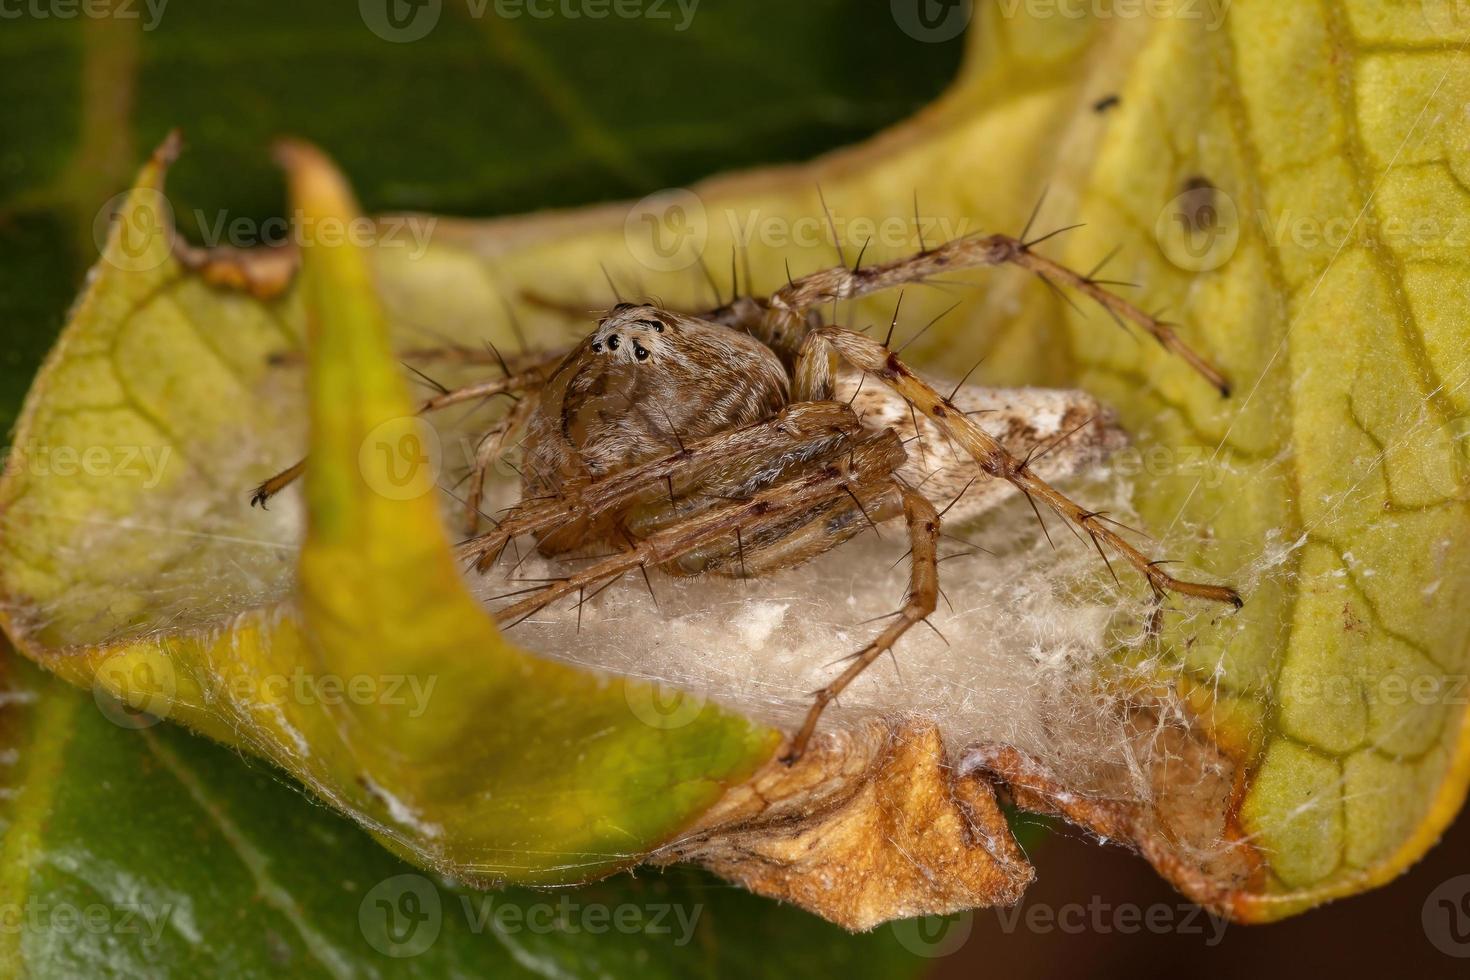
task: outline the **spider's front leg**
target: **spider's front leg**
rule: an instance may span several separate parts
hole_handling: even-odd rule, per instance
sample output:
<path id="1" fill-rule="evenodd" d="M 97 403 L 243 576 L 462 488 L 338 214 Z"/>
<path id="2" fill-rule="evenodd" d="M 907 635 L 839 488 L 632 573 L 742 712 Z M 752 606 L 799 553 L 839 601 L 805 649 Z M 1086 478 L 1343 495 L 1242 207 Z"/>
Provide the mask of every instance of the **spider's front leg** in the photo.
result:
<path id="1" fill-rule="evenodd" d="M 707 559 L 700 564 L 711 570 L 738 568 L 745 544 L 776 540 L 796 526 L 829 516 L 834 502 L 846 507 L 847 502 L 870 514 L 895 493 L 891 475 L 906 458 L 900 440 L 893 432 L 882 432 L 855 443 L 842 456 L 846 463 L 816 466 L 741 499 L 711 498 L 709 508 L 670 521 L 639 540 L 627 542 L 628 548 L 547 585 L 503 597 L 525 597 L 495 612 L 496 621 L 512 626 L 563 597 L 605 587 L 636 568 L 661 567 L 680 575 L 694 573 L 677 565 L 680 559 L 702 551 Z"/>
<path id="2" fill-rule="evenodd" d="M 484 496 L 488 474 L 498 461 L 503 458 L 523 432 L 527 421 L 535 404 L 531 397 L 523 397 L 519 402 L 515 403 L 502 419 L 482 437 L 477 447 L 469 479 L 469 485 L 464 504 L 466 534 L 474 535 L 478 532 L 481 518 L 481 506 Z"/>
<path id="3" fill-rule="evenodd" d="M 1005 447 L 907 366 L 883 344 L 858 333 L 835 327 L 824 327 L 809 334 L 804 342 L 796 370 L 795 396 L 806 400 L 832 397 L 834 355 L 871 374 L 895 390 L 963 447 L 989 477 L 1005 479 L 1034 502 L 1038 500 L 1087 534 L 1106 562 L 1105 547 L 1124 557 L 1148 582 L 1157 597 L 1174 593 L 1241 606 L 1242 600 L 1233 588 L 1180 580 L 1164 572 L 1161 566 L 1120 536 L 1100 513 L 1084 509 L 1032 472 L 1027 461 L 1011 454 Z"/>
<path id="4" fill-rule="evenodd" d="M 482 573 L 488 570 L 514 538 L 530 534 L 543 534 L 581 519 L 594 526 L 602 525 L 606 516 L 620 513 L 636 536 L 642 537 L 699 509 L 743 492 L 748 482 L 773 461 L 826 454 L 861 434 L 861 424 L 846 406 L 829 402 L 791 404 L 771 419 L 714 434 L 669 454 L 592 482 L 562 484 L 556 497 L 526 500 L 512 508 L 492 530 L 464 542 L 456 553 Z M 639 520 L 640 509 L 651 508 L 652 514 Z"/>
<path id="5" fill-rule="evenodd" d="M 1030 244 L 1007 234 L 962 237 L 904 258 L 854 269 L 839 266 L 808 275 L 789 283 L 770 297 L 758 331 L 764 340 L 780 351 L 795 352 L 807 331 L 808 312 L 830 301 L 851 299 L 904 284 L 925 282 L 936 275 L 961 269 L 1012 264 L 1032 271 L 1056 291 L 1068 286 L 1097 303 L 1120 325 L 1125 319 L 1143 329 L 1163 347 L 1186 362 L 1224 396 L 1230 395 L 1230 385 L 1220 370 L 1186 344 L 1168 324 L 1104 288 L 1107 283 L 1089 274 L 1079 273 L 1033 251 Z"/>
<path id="6" fill-rule="evenodd" d="M 467 402 L 487 399 L 502 395 L 513 396 L 517 393 L 529 394 L 541 388 L 565 356 L 565 352 L 555 352 L 527 360 L 527 365 L 517 370 L 506 370 L 502 377 L 492 379 L 441 392 L 422 404 L 416 414 L 422 415 Z M 252 491 L 251 505 L 265 507 L 272 498 L 287 488 L 304 474 L 308 460 L 304 458 L 288 468 L 262 482 Z M 487 468 L 495 461 L 491 459 L 483 464 Z M 426 353 L 418 350 L 417 354 L 421 359 Z M 483 486 L 483 470 L 479 476 Z M 477 458 L 477 467 L 483 461 Z"/>
<path id="7" fill-rule="evenodd" d="M 940 532 L 940 517 L 932 504 L 920 494 L 897 483 L 911 545 L 911 568 L 909 589 L 903 605 L 895 615 L 896 619 L 865 647 L 851 657 L 851 663 L 839 676 L 815 693 L 814 701 L 801 726 L 781 760 L 789 764 L 798 760 L 805 750 L 826 707 L 873 662 L 890 649 L 907 630 L 926 619 L 936 608 L 939 590 L 937 549 Z"/>

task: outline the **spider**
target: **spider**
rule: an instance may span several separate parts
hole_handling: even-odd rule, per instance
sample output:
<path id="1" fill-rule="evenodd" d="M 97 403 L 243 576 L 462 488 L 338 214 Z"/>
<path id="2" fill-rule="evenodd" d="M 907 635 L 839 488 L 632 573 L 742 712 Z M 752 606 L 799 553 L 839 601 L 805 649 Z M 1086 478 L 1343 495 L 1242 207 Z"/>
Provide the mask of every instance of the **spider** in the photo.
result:
<path id="1" fill-rule="evenodd" d="M 495 619 L 510 627 L 563 597 L 601 590 L 635 569 L 647 576 L 650 565 L 674 577 L 712 574 L 748 578 L 798 565 L 886 522 L 903 521 L 910 546 L 910 585 L 891 621 L 820 691 L 781 757 L 788 764 L 803 756 L 824 710 L 857 676 L 937 608 L 941 517 L 978 481 L 1004 481 L 1026 496 L 1037 513 L 1048 507 L 1091 541 L 1106 563 L 1108 551 L 1122 558 L 1146 580 L 1155 598 L 1154 628 L 1165 597 L 1171 593 L 1242 606 L 1234 588 L 1175 578 L 1119 534 L 1121 525 L 1074 502 L 1036 474 L 1037 450 L 1018 457 L 956 402 L 962 383 L 947 397 L 905 364 L 888 343 L 851 330 L 821 321 L 821 306 L 966 268 L 1012 264 L 1032 271 L 1054 289 L 1070 288 L 1101 305 L 1115 320 L 1136 324 L 1228 397 L 1224 376 L 1183 342 L 1170 326 L 1106 290 L 1103 282 L 1038 255 L 1023 234 L 962 237 L 887 263 L 835 267 L 793 280 L 767 297 L 741 296 L 698 315 L 619 301 L 571 350 L 499 361 L 503 376 L 438 393 L 422 406 L 423 413 L 506 393 L 515 404 L 479 444 L 466 508 L 477 516 L 488 469 L 520 438 L 522 453 L 520 500 L 487 533 L 475 533 L 458 548 L 461 558 L 483 574 L 515 539 L 530 535 L 547 557 L 593 557 L 577 571 L 507 596 Z M 942 511 L 921 484 L 903 477 L 908 451 L 890 412 L 859 413 L 852 404 L 869 378 L 913 415 L 915 432 L 921 415 L 965 460 L 971 478 Z M 305 460 L 257 488 L 252 502 L 262 504 L 302 472 Z M 837 398 L 838 386 L 855 375 L 859 386 L 845 402 Z"/>

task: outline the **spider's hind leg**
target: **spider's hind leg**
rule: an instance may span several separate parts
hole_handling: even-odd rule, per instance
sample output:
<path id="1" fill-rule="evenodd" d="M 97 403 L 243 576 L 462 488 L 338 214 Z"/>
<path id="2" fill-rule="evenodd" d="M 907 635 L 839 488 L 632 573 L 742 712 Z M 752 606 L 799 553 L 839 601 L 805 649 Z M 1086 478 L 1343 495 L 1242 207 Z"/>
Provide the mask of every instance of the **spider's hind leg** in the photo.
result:
<path id="1" fill-rule="evenodd" d="M 909 368 L 885 345 L 859 333 L 835 327 L 825 327 L 808 335 L 804 343 L 795 378 L 796 398 L 829 398 L 833 387 L 834 354 L 891 387 L 937 425 L 969 454 L 988 477 L 1004 479 L 1034 502 L 1046 506 L 1085 534 L 1106 562 L 1105 547 L 1127 560 L 1148 582 L 1156 597 L 1174 593 L 1241 606 L 1240 596 L 1230 587 L 1185 581 L 1165 573 L 1160 562 L 1153 561 L 1122 537 L 1104 514 L 1084 509 L 1034 473 L 1028 459 L 1016 458 L 999 441 Z"/>

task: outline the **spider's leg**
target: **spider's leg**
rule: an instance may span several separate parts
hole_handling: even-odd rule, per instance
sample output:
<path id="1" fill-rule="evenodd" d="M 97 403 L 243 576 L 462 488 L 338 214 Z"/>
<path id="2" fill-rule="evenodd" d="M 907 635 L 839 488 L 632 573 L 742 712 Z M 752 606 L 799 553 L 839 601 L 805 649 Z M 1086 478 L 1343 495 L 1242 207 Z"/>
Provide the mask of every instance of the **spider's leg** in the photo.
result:
<path id="1" fill-rule="evenodd" d="M 561 351 L 550 355 L 544 354 L 528 368 L 501 377 L 450 390 L 436 395 L 421 405 L 416 414 L 422 415 L 458 404 L 502 395 L 513 396 L 517 392 L 530 392 L 542 387 L 565 356 Z M 263 482 L 252 491 L 251 504 L 263 506 L 274 496 L 289 486 L 305 472 L 307 458 L 303 459 Z"/>
<path id="2" fill-rule="evenodd" d="M 824 327 L 807 335 L 796 371 L 795 398 L 831 397 L 834 354 L 890 386 L 932 420 L 970 455 L 987 475 L 1006 480 L 1034 502 L 1039 501 L 1087 534 L 1101 555 L 1105 546 L 1124 557 L 1148 582 L 1157 596 L 1175 593 L 1241 606 L 1241 599 L 1233 588 L 1185 581 L 1172 576 L 1118 534 L 1102 514 L 1084 509 L 1034 474 L 1027 461 L 1013 456 L 1001 443 L 915 373 L 881 343 L 858 333 L 835 327 Z"/>
<path id="3" fill-rule="evenodd" d="M 804 453 L 815 454 L 857 436 L 861 428 L 853 412 L 838 403 L 794 403 L 769 420 L 709 436 L 671 454 L 588 483 L 563 485 L 560 498 L 522 503 L 511 510 L 494 529 L 460 545 L 458 556 L 473 562 L 478 571 L 487 571 L 512 538 L 545 531 L 581 518 L 593 523 L 613 510 L 628 513 L 641 504 L 656 508 L 650 520 L 634 522 L 633 531 L 645 538 L 669 522 L 675 488 L 713 505 L 721 499 L 712 495 L 712 483 L 721 487 L 749 468 L 760 468 L 763 460 Z"/>
<path id="4" fill-rule="evenodd" d="M 933 613 L 938 598 L 937 546 L 941 519 L 932 504 L 921 494 L 899 485 L 905 519 L 912 548 L 910 585 L 903 605 L 892 622 L 864 648 L 854 655 L 850 664 L 841 674 L 815 693 L 814 702 L 797 733 L 781 758 L 787 764 L 796 762 L 806 749 L 824 709 L 873 662 L 889 650 L 906 631 Z"/>
<path id="5" fill-rule="evenodd" d="M 495 614 L 497 621 L 513 625 L 560 598 L 608 583 L 636 568 L 669 564 L 695 550 L 716 544 L 725 552 L 737 539 L 737 530 L 751 537 L 776 530 L 835 499 L 872 497 L 890 492 L 890 475 L 905 457 L 897 436 L 884 432 L 853 446 L 848 467 L 819 466 L 739 501 L 722 502 L 702 512 L 678 520 L 633 543 L 629 549 L 533 591 Z"/>
<path id="6" fill-rule="evenodd" d="M 463 365 L 507 366 L 511 372 L 517 372 L 533 366 L 547 359 L 564 357 L 568 351 L 563 348 L 554 352 L 540 351 L 501 352 L 490 345 L 480 348 L 457 344 L 447 344 L 439 346 L 409 348 L 395 352 L 395 358 L 406 363 L 433 363 Z M 306 362 L 306 352 L 301 350 L 290 350 L 271 355 L 269 362 L 271 366 L 303 366 Z"/>
<path id="7" fill-rule="evenodd" d="M 480 525 L 482 504 L 488 472 L 504 455 L 519 436 L 535 403 L 531 398 L 525 398 L 516 403 L 501 421 L 481 439 L 476 451 L 465 504 L 466 533 L 473 535 L 477 533 Z"/>
<path id="8" fill-rule="evenodd" d="M 283 490 L 300 477 L 305 472 L 306 460 L 302 459 L 286 469 L 264 481 L 254 489 L 251 499 L 251 507 L 257 506 L 266 507 L 270 499 Z"/>
<path id="9" fill-rule="evenodd" d="M 998 234 L 959 238 L 912 256 L 856 269 L 835 267 L 796 279 L 770 296 L 758 335 L 776 349 L 788 349 L 802 336 L 809 311 L 834 300 L 850 299 L 903 284 L 923 282 L 939 274 L 967 268 L 1012 264 L 1030 270 L 1055 289 L 1070 287 L 1101 306 L 1120 326 L 1125 319 L 1140 327 L 1169 351 L 1182 359 L 1225 396 L 1231 391 L 1228 381 L 1216 367 L 1188 346 L 1167 323 L 1142 310 L 1104 287 L 1104 283 L 1090 274 L 1081 274 L 1034 252 L 1030 244 L 1012 236 Z"/>
<path id="10" fill-rule="evenodd" d="M 559 353 L 543 360 L 528 368 L 503 376 L 463 386 L 434 396 L 423 403 L 418 410 L 418 414 L 425 414 L 467 402 L 487 399 L 493 397 L 537 390 L 547 382 L 566 355 Z"/>

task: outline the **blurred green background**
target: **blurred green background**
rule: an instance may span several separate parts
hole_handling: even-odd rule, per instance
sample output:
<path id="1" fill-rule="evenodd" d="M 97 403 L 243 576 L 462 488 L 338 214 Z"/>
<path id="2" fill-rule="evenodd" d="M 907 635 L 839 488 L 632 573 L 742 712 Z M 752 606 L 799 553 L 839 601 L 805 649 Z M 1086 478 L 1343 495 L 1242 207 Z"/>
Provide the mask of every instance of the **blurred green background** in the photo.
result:
<path id="1" fill-rule="evenodd" d="M 268 155 L 271 140 L 286 133 L 316 141 L 341 163 L 368 211 L 414 209 L 480 217 L 634 197 L 721 171 L 801 159 L 862 139 L 931 102 L 958 68 L 961 40 L 924 44 L 902 32 L 883 5 L 829 2 L 644 0 L 636 18 L 565 15 L 610 6 L 558 0 L 535 8 L 464 0 L 203 3 L 27 0 L 0 7 L 0 401 L 0 423 L 9 429 L 31 378 L 97 255 L 95 222 L 169 128 L 182 128 L 187 150 L 170 177 L 170 195 L 183 232 L 198 241 L 197 211 L 259 222 L 284 211 L 283 184 Z M 705 976 L 840 973 L 853 977 L 913 975 L 931 961 L 933 937 L 916 924 L 857 938 L 694 871 L 628 876 L 568 893 L 473 893 L 419 878 L 357 830 L 262 766 L 166 725 L 148 727 L 51 681 L 7 651 L 0 666 L 0 975 L 349 976 Z M 437 901 L 437 937 L 415 956 L 385 954 L 385 933 L 403 935 Z M 399 44 L 379 36 L 387 1 L 405 18 L 441 11 L 424 37 Z M 619 910 L 641 927 L 594 934 L 594 907 Z M 507 905 L 521 909 L 511 927 L 484 912 Z M 658 907 L 667 933 L 651 929 Z"/>

